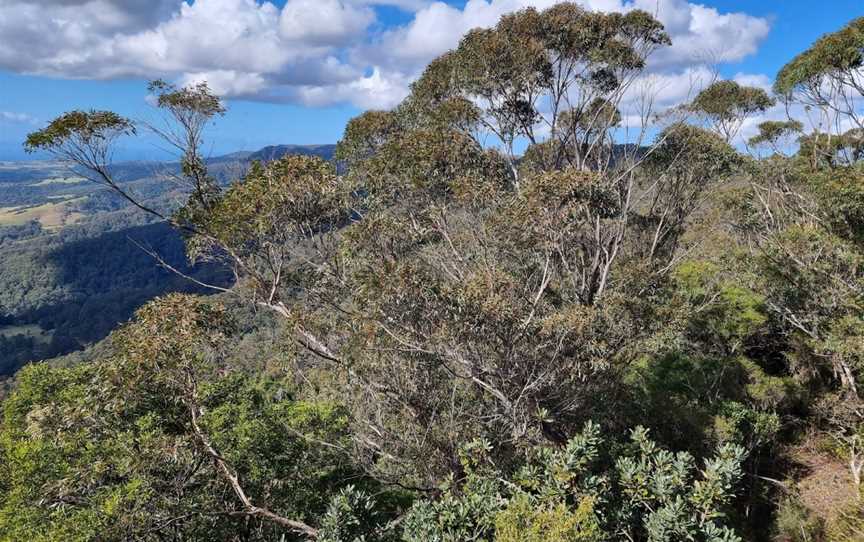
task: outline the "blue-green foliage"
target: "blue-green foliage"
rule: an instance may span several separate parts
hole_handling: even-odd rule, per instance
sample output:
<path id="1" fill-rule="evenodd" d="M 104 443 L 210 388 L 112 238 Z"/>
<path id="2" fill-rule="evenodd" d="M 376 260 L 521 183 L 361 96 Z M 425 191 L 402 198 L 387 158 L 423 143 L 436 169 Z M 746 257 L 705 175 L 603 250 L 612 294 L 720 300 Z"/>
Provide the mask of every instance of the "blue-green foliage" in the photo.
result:
<path id="1" fill-rule="evenodd" d="M 612 452 L 601 437 L 600 427 L 590 423 L 563 448 L 540 447 L 532 452 L 530 461 L 509 477 L 488 463 L 485 444 L 474 443 L 463 451 L 463 465 L 467 475 L 462 484 L 445 486 L 442 498 L 416 503 L 404 524 L 403 539 L 410 542 L 429 541 L 452 542 L 459 540 L 512 540 L 507 534 L 522 531 L 529 540 L 531 534 L 545 533 L 544 539 L 565 541 L 630 539 L 657 541 L 669 540 L 730 541 L 741 540 L 724 523 L 725 514 L 742 474 L 741 467 L 745 452 L 739 445 L 723 445 L 701 470 L 692 456 L 684 452 L 672 453 L 659 448 L 642 427 L 633 430 L 630 443 L 618 452 L 618 458 L 608 456 Z"/>

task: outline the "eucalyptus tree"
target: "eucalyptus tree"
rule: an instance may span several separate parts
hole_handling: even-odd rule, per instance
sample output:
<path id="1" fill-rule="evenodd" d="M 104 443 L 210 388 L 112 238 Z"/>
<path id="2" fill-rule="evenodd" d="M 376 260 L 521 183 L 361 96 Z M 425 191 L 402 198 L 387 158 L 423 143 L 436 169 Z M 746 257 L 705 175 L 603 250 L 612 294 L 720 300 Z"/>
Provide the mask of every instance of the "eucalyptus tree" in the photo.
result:
<path id="1" fill-rule="evenodd" d="M 828 346 L 841 341 L 828 338 L 836 332 L 844 336 L 856 336 L 857 332 L 847 326 L 829 322 L 856 312 L 861 299 L 861 275 L 858 265 L 862 235 L 860 182 L 861 132 L 859 128 L 836 132 L 816 125 L 813 132 L 800 136 L 797 162 L 776 161 L 759 170 L 753 189 L 754 201 L 748 207 L 748 216 L 740 224 L 760 249 L 764 264 L 783 279 L 772 283 L 776 293 L 783 291 L 782 296 L 769 298 L 771 305 L 785 322 L 811 341 L 816 357 L 828 362 L 845 393 L 857 398 L 860 367 L 857 357 Z M 834 115 L 835 122 L 847 121 L 860 126 L 860 106 L 862 97 L 861 73 L 864 57 L 864 18 L 852 20 L 840 31 L 825 35 L 781 69 L 774 84 L 775 91 L 789 99 Z M 781 138 L 800 132 L 803 126 L 797 120 L 763 123 L 755 141 L 774 144 Z M 806 171 L 800 167 L 801 160 L 810 167 Z"/>
<path id="2" fill-rule="evenodd" d="M 34 364 L 23 371 L 18 385 L 2 406 L 0 440 L 0 538 L 7 540 L 153 541 L 228 540 L 319 540 L 323 542 L 460 540 L 541 541 L 667 540 L 671 537 L 711 542 L 739 542 L 728 517 L 742 474 L 743 448 L 726 443 L 702 463 L 686 452 L 672 453 L 653 442 L 644 428 L 634 428 L 627 446 L 602 436 L 601 426 L 588 422 L 561 447 L 539 446 L 524 450 L 525 461 L 516 467 L 499 464 L 490 442 L 476 439 L 459 445 L 460 476 L 447 479 L 438 492 L 418 495 L 413 504 L 404 491 L 387 487 L 361 476 L 351 462 L 345 412 L 337 403 L 300 400 L 288 380 L 240 372 L 224 363 L 237 325 L 224 307 L 210 299 L 172 295 L 146 305 L 131 322 L 112 335 L 112 353 L 100 362 L 68 368 Z"/>
<path id="3" fill-rule="evenodd" d="M 157 107 L 164 113 L 164 125 L 146 124 L 142 125 L 109 111 L 73 111 L 54 119 L 48 126 L 29 135 L 24 148 L 30 152 L 45 151 L 73 165 L 92 181 L 109 188 L 143 211 L 168 222 L 189 239 L 190 256 L 222 261 L 232 269 L 237 280 L 251 287 L 243 291 L 255 303 L 286 315 L 283 294 L 297 290 L 298 284 L 289 281 L 295 277 L 287 272 L 288 250 L 284 243 L 289 238 L 319 246 L 321 236 L 308 236 L 312 232 L 332 232 L 338 224 L 322 224 L 329 218 L 340 221 L 344 213 L 315 216 L 301 210 L 296 213 L 266 215 L 272 221 L 286 220 L 291 223 L 274 223 L 266 227 L 263 222 L 239 224 L 223 213 L 229 206 L 246 205 L 246 209 L 232 208 L 229 212 L 254 213 L 254 200 L 226 199 L 224 191 L 209 173 L 201 150 L 206 125 L 226 112 L 224 106 L 205 83 L 179 89 L 160 81 L 154 81 L 148 89 L 155 94 Z M 173 179 L 188 195 L 187 203 L 175 213 L 165 212 L 134 194 L 115 177 L 111 167 L 114 149 L 119 139 L 135 135 L 142 129 L 153 131 L 181 153 L 181 170 Z M 301 159 L 285 166 L 282 177 L 270 175 L 256 183 L 250 182 L 247 191 L 258 185 L 258 194 L 284 204 L 311 205 L 316 193 L 324 200 L 332 199 L 333 184 L 309 176 L 330 171 L 335 180 L 335 171 L 330 165 Z M 286 181 L 305 173 L 311 190 L 307 195 Z M 311 348 L 326 348 L 323 343 L 300 329 L 300 334 Z M 257 237 L 257 242 L 241 238 L 230 227 L 246 227 L 245 234 Z M 156 253 L 150 252 L 159 264 L 182 275 Z M 289 230 L 272 239 L 264 239 L 265 233 L 278 231 L 283 226 Z M 194 278 L 183 275 L 200 285 L 224 292 L 231 291 L 216 285 L 202 284 Z M 264 174 L 260 168 L 252 168 L 249 178 Z M 293 196 L 278 190 L 295 190 Z"/>
<path id="4" fill-rule="evenodd" d="M 665 129 L 658 138 L 662 141 L 645 160 L 645 175 L 641 182 L 644 186 L 640 195 L 645 200 L 645 207 L 637 215 L 644 226 L 644 232 L 650 236 L 637 247 L 648 261 L 665 268 L 675 260 L 680 239 L 689 218 L 714 193 L 712 189 L 721 185 L 740 169 L 743 163 L 742 157 L 719 135 L 685 123 L 677 123 Z"/>
<path id="5" fill-rule="evenodd" d="M 861 351 L 864 332 L 861 316 L 864 287 L 862 240 L 862 214 L 864 198 L 861 189 L 862 174 L 859 168 L 850 166 L 812 170 L 809 165 L 802 167 L 787 159 L 776 157 L 757 166 L 754 180 L 745 198 L 739 204 L 736 225 L 758 277 L 752 287 L 764 297 L 766 306 L 778 323 L 778 334 L 788 345 L 788 370 L 814 390 L 813 410 L 820 430 L 836 436 L 850 455 L 850 470 L 860 482 L 861 464 L 861 432 L 864 427 L 864 408 L 860 390 L 864 367 Z"/>
<path id="6" fill-rule="evenodd" d="M 763 90 L 755 87 L 744 87 L 733 81 L 717 81 L 701 91 L 690 105 L 691 110 L 705 117 L 713 130 L 723 137 L 727 142 L 731 142 L 737 136 L 746 120 L 756 114 L 764 112 L 775 104 L 774 100 Z"/>
<path id="7" fill-rule="evenodd" d="M 822 131 L 831 134 L 844 132 L 844 122 L 852 123 L 853 127 L 864 128 L 862 113 L 862 100 L 864 96 L 864 30 L 864 18 L 858 18 L 851 21 L 841 30 L 826 35 L 817 40 L 810 48 L 798 55 L 781 69 L 777 76 L 774 86 L 775 92 L 791 101 L 815 108 L 823 115 L 812 124 L 821 126 Z"/>
<path id="8" fill-rule="evenodd" d="M 404 102 L 391 112 L 367 112 L 350 122 L 337 150 L 348 174 L 317 158 L 291 157 L 254 167 L 226 189 L 213 184 L 200 157 L 201 127 L 224 110 L 204 85 L 180 90 L 160 83 L 151 87 L 181 136 L 167 136 L 186 150 L 181 178 L 191 192 L 188 204 L 167 219 L 185 234 L 191 257 L 222 260 L 234 270 L 238 284 L 226 292 L 277 312 L 294 335 L 299 369 L 349 406 L 356 454 L 377 477 L 428 491 L 459 466 L 459 446 L 479 436 L 490 440 L 496 461 L 514 461 L 527 444 L 562 442 L 593 413 L 622 428 L 628 423 L 613 406 L 622 393 L 621 376 L 638 353 L 651 293 L 675 260 L 678 239 L 709 188 L 729 177 L 736 154 L 722 139 L 699 128 L 676 125 L 659 132 L 650 148 L 625 147 L 626 155 L 617 155 L 613 136 L 622 119 L 619 103 L 642 74 L 649 54 L 670 42 L 661 24 L 643 11 L 604 15 L 564 2 L 544 11 L 527 9 L 503 17 L 495 28 L 469 32 L 457 48 L 432 62 Z M 113 114 L 90 112 L 60 118 L 28 139 L 28 148 L 49 150 L 95 172 L 94 178 L 125 194 L 107 166 L 112 140 L 133 133 L 136 125 Z M 522 164 L 515 155 L 518 139 L 531 145 Z"/>
<path id="9" fill-rule="evenodd" d="M 353 388 L 358 440 L 377 467 L 403 479 L 421 474 L 418 484 L 425 484 L 458 467 L 458 443 L 479 435 L 491 440 L 496 458 L 505 461 L 527 442 L 561 441 L 593 411 L 614 425 L 624 419 L 602 408 L 622 393 L 619 379 L 638 349 L 638 315 L 647 309 L 639 298 L 669 267 L 688 217 L 711 187 L 727 178 L 736 165 L 734 150 L 718 137 L 697 128 L 662 131 L 645 156 L 613 157 L 612 134 L 622 117 L 615 104 L 644 64 L 644 56 L 667 40 L 655 20 L 637 11 L 627 17 L 589 13 L 567 4 L 541 12 L 529 9 L 504 18 L 496 28 L 469 33 L 457 49 L 432 62 L 404 102 L 392 112 L 369 112 L 350 122 L 336 155 L 350 166 L 347 177 L 363 196 L 362 219 L 344 230 L 344 265 L 322 292 L 344 291 L 350 296 L 339 305 L 345 323 L 327 323 L 314 334 L 332 339 L 345 329 L 357 330 L 329 350 L 343 352 L 354 377 L 367 384 Z M 532 145 L 518 164 L 507 144 L 521 137 Z M 485 130 L 505 144 L 502 153 L 481 143 Z M 589 48 L 561 48 L 555 36 Z M 544 86 L 550 65 L 558 86 Z M 332 320 L 331 311 L 323 310 L 317 321 Z M 700 149 L 691 160 L 690 145 Z M 590 48 L 602 42 L 603 53 Z"/>
<path id="10" fill-rule="evenodd" d="M 834 134 L 817 131 L 799 136 L 798 140 L 799 146 L 798 155 L 808 163 L 813 171 L 829 168 L 843 168 L 854 165 L 864 159 L 864 129 L 854 128 L 843 133 Z"/>
<path id="11" fill-rule="evenodd" d="M 620 122 L 619 104 L 643 72 L 648 57 L 659 48 L 671 43 L 661 24 L 646 12 L 634 10 L 624 14 L 587 11 L 573 3 L 565 2 L 542 11 L 528 9 L 504 16 L 494 28 L 473 30 L 464 37 L 456 49 L 434 61 L 415 85 L 413 95 L 422 102 L 434 97 L 437 104 L 459 102 L 465 105 L 465 126 L 473 130 L 478 141 L 486 133 L 502 146 L 515 185 L 519 182 L 516 147 L 521 140 L 533 146 L 544 141 L 555 146 L 554 155 L 558 166 L 566 164 L 585 169 L 609 141 L 605 136 Z"/>
<path id="12" fill-rule="evenodd" d="M 157 105 L 166 115 L 164 128 L 150 123 L 138 123 L 110 111 L 72 111 L 55 118 L 45 128 L 29 134 L 24 145 L 27 152 L 45 151 L 75 167 L 77 172 L 94 182 L 109 188 L 140 210 L 172 223 L 176 227 L 187 232 L 194 231 L 194 222 L 167 215 L 162 211 L 148 205 L 118 181 L 111 168 L 116 144 L 123 138 L 137 135 L 143 127 L 154 132 L 181 154 L 181 173 L 174 177 L 189 195 L 192 206 L 206 210 L 219 190 L 214 179 L 209 175 L 201 151 L 205 129 L 213 119 L 225 113 L 225 108 L 204 82 L 180 89 L 156 79 L 147 89 L 155 95 Z"/>
<path id="13" fill-rule="evenodd" d="M 794 143 L 802 133 L 804 128 L 803 123 L 797 120 L 788 120 L 784 121 L 765 121 L 760 123 L 757 127 L 758 133 L 747 140 L 748 145 L 755 148 L 766 147 L 775 155 L 788 156 L 792 149 Z"/>
<path id="14" fill-rule="evenodd" d="M 737 540 L 725 517 L 742 473 L 743 449 L 727 444 L 699 470 L 696 457 L 662 451 L 640 428 L 629 445 L 611 437 L 606 448 L 590 419 L 600 420 L 609 435 L 624 434 L 636 417 L 659 426 L 655 434 L 704 452 L 710 439 L 736 441 L 755 451 L 781 431 L 776 405 L 793 402 L 805 388 L 821 427 L 841 440 L 853 477 L 863 474 L 862 433 L 864 214 L 861 130 L 802 136 L 799 157 L 780 156 L 804 128 L 799 121 L 765 121 L 750 142 L 776 152 L 764 161 L 747 160 L 730 145 L 746 120 L 772 105 L 767 93 L 725 81 L 712 85 L 679 111 L 703 116 L 712 129 L 678 119 L 653 122 L 649 145 L 620 145 L 649 54 L 669 43 L 662 26 L 647 13 L 602 14 L 564 2 L 546 10 L 527 9 L 505 16 L 495 27 L 469 32 L 456 48 L 433 61 L 394 111 L 368 111 L 350 122 L 337 149 L 339 165 L 295 155 L 251 167 L 226 187 L 214 181 L 201 152 L 206 126 L 226 110 L 205 84 L 180 89 L 157 81 L 150 88 L 170 124 L 144 126 L 107 111 L 70 112 L 29 137 L 26 145 L 68 159 L 141 209 L 167 220 L 184 234 L 190 258 L 221 261 L 234 271 L 236 286 L 215 289 L 276 313 L 288 333 L 284 350 L 303 399 L 285 398 L 284 382 L 238 374 L 226 365 L 222 349 L 233 328 L 221 309 L 199 299 L 170 297 L 149 306 L 113 338 L 117 349 L 104 364 L 68 369 L 29 368 L 4 408 L 0 436 L 0 537 L 101 539 L 314 538 L 321 540 L 582 540 Z M 857 121 L 861 49 L 859 20 L 825 38 L 784 68 L 775 87 L 784 96 Z M 110 159 L 116 141 L 151 128 L 183 154 L 178 179 L 189 193 L 188 203 L 171 215 L 148 205 L 114 177 Z M 722 246 L 722 263 L 679 265 L 691 247 L 690 228 L 719 187 L 734 179 L 722 199 L 733 207 L 738 246 Z M 356 476 L 370 489 L 397 488 L 418 498 L 405 516 L 377 504 L 371 493 L 336 482 L 334 475 Z M 753 344 L 771 333 L 771 345 Z"/>

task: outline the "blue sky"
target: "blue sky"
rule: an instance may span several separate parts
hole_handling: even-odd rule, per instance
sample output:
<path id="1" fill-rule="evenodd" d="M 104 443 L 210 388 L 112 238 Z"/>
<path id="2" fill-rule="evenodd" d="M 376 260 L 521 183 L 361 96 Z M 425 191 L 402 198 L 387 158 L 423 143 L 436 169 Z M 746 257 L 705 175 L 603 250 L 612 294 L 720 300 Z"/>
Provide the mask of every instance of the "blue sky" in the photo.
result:
<path id="1" fill-rule="evenodd" d="M 446 3 L 421 0 L 284 0 L 274 3 L 249 0 L 0 0 L 0 160 L 22 159 L 21 142 L 25 134 L 67 110 L 82 108 L 111 109 L 136 119 L 154 116 L 146 100 L 146 79 L 160 77 L 180 83 L 206 80 L 226 98 L 230 112 L 210 133 L 211 152 L 216 154 L 280 143 L 326 143 L 338 141 L 347 120 L 367 108 L 392 107 L 429 60 L 453 46 L 468 28 L 493 24 L 501 14 L 528 5 L 544 8 L 555 0 L 452 0 Z M 853 18 L 864 15 L 863 0 L 826 0 L 819 5 L 803 0 L 709 0 L 699 3 L 682 0 L 581 0 L 590 9 L 629 9 L 634 5 L 654 12 L 667 26 L 675 44 L 650 67 L 669 82 L 665 102 L 668 106 L 682 99 L 683 82 L 702 72 L 705 57 L 715 59 L 723 77 L 766 86 L 782 65 L 824 33 L 836 30 Z M 123 158 L 155 157 L 159 152 L 147 141 L 126 143 Z"/>

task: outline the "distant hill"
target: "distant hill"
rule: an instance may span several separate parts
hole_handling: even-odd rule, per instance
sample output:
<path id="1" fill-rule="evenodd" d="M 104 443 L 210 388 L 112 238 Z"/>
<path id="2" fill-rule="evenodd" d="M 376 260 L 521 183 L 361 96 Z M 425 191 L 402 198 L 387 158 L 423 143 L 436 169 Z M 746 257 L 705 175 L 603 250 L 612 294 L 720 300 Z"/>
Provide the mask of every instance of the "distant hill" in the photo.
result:
<path id="1" fill-rule="evenodd" d="M 208 165 L 221 164 L 225 163 L 240 162 L 247 160 L 249 156 L 253 154 L 251 151 L 239 151 L 224 155 L 208 158 L 207 161 Z"/>
<path id="2" fill-rule="evenodd" d="M 302 155 L 317 156 L 327 160 L 331 160 L 335 153 L 336 145 L 330 144 L 322 144 L 320 145 L 280 145 L 268 146 L 247 156 L 245 160 L 250 161 L 258 160 L 264 162 L 275 160 L 291 154 Z"/>

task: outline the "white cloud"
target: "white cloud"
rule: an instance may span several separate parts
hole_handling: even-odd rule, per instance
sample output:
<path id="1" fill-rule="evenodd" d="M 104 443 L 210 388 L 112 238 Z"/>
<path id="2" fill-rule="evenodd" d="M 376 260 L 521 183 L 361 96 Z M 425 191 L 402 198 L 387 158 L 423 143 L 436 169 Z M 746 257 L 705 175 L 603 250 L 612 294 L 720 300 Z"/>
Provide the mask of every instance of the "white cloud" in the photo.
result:
<path id="1" fill-rule="evenodd" d="M 754 74 L 738 73 L 731 79 L 740 85 L 754 87 L 770 92 L 773 84 L 771 79 L 767 76 L 763 74 Z"/>
<path id="2" fill-rule="evenodd" d="M 663 109 L 692 100 L 698 92 L 713 82 L 716 78 L 715 74 L 706 65 L 693 65 L 679 71 L 652 73 L 644 76 L 633 84 L 628 93 L 624 98 L 625 102 L 634 102 L 640 98 L 640 93 L 644 91 L 650 93 L 656 104 L 657 108 Z"/>
<path id="3" fill-rule="evenodd" d="M 363 109 L 387 109 L 399 103 L 407 94 L 411 79 L 401 73 L 384 73 L 381 69 L 376 67 L 370 75 L 330 87 L 310 86 L 304 86 L 298 89 L 297 98 L 303 103 L 311 105 L 324 105 L 336 102 L 351 102 Z"/>
<path id="4" fill-rule="evenodd" d="M 670 10 L 674 10 L 677 23 L 669 32 L 672 37 L 673 44 L 670 48 L 659 51 L 654 63 L 673 65 L 704 61 L 723 63 L 736 61 L 755 53 L 763 39 L 768 35 L 770 28 L 767 20 L 740 13 L 721 14 L 716 9 L 680 1 L 670 0 L 662 3 L 669 4 Z M 659 18 L 663 21 L 663 14 L 661 10 Z"/>
<path id="5" fill-rule="evenodd" d="M 206 82 L 215 93 L 222 96 L 253 96 L 264 91 L 268 88 L 268 83 L 264 77 L 256 73 L 238 72 L 234 70 L 217 70 L 185 74 L 179 82 L 183 86 Z"/>
<path id="6" fill-rule="evenodd" d="M 405 11 L 415 12 L 429 5 L 434 0 L 353 0 L 353 3 L 359 5 L 368 5 L 389 6 L 398 8 Z"/>
<path id="7" fill-rule="evenodd" d="M 531 5 L 543 10 L 558 0 L 468 0 L 461 9 L 436 0 L 287 0 L 283 8 L 264 0 L 0 0 L 0 70 L 59 77 L 110 79 L 119 77 L 166 78 L 181 82 L 206 81 L 226 97 L 322 105 L 348 101 L 360 107 L 391 107 L 406 95 L 410 83 L 430 60 L 456 45 L 463 34 L 472 28 L 493 26 L 502 15 Z M 754 52 L 770 28 L 767 20 L 740 13 L 726 13 L 684 0 L 580 0 L 588 9 L 622 11 L 640 8 L 653 12 L 666 26 L 675 44 L 656 55 L 650 70 L 668 82 L 668 97 L 681 96 L 680 86 L 706 58 L 729 63 Z M 409 13 L 410 21 L 402 27 L 383 29 L 376 17 L 376 6 L 395 6 Z"/>
<path id="8" fill-rule="evenodd" d="M 5 111 L 0 111 L 0 122 L 18 124 L 35 124 L 35 119 L 29 115 L 24 113 L 13 112 Z"/>
<path id="9" fill-rule="evenodd" d="M 345 45 L 362 37 L 368 27 L 375 19 L 375 13 L 371 8 L 350 5 L 338 0 L 290 0 L 282 11 L 280 19 L 281 35 L 288 40 L 315 45 Z"/>

